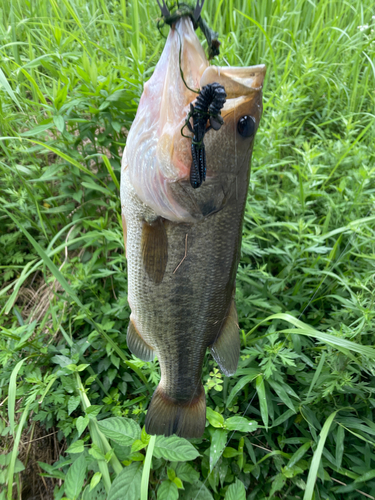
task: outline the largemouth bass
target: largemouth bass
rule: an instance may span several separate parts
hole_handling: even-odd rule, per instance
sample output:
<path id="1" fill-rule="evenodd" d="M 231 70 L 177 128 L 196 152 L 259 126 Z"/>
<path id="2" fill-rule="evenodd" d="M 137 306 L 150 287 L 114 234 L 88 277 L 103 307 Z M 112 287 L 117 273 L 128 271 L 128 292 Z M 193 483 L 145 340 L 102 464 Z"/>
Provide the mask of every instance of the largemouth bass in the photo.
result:
<path id="1" fill-rule="evenodd" d="M 131 313 L 126 342 L 131 352 L 142 360 L 149 361 L 158 356 L 161 372 L 161 380 L 152 398 L 146 417 L 146 431 L 150 434 L 178 435 L 191 438 L 202 436 L 205 427 L 206 407 L 205 391 L 201 379 L 204 356 L 208 347 L 224 374 L 230 377 L 236 370 L 241 348 L 234 300 L 236 271 L 239 261 L 243 219 L 250 174 L 250 162 L 255 134 L 262 114 L 262 86 L 266 70 L 264 65 L 243 68 L 210 66 L 189 17 L 182 17 L 171 29 L 161 57 L 150 80 L 145 84 L 136 117 L 129 132 L 122 165 L 121 184 L 122 217 L 128 266 L 128 297 Z M 198 95 L 190 89 L 200 89 L 215 82 L 224 87 L 227 98 L 221 113 L 223 122 L 219 130 L 208 129 L 204 138 L 207 165 L 206 179 L 197 190 L 189 182 L 192 165 L 191 139 L 183 136 L 181 130 L 186 123 L 186 118 Z"/>

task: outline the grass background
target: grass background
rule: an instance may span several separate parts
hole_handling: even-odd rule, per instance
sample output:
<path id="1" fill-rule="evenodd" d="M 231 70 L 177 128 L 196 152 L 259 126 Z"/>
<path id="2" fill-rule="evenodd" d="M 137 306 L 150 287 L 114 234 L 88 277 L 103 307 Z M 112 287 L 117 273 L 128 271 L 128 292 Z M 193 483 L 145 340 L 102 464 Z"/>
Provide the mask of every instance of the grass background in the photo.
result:
<path id="1" fill-rule="evenodd" d="M 375 228 L 374 109 L 375 10 L 371 1 L 273 1 L 207 0 L 202 15 L 221 36 L 221 54 L 213 63 L 241 66 L 264 63 L 268 66 L 264 92 L 264 113 L 256 141 L 243 234 L 242 256 L 237 278 L 237 303 L 243 348 L 240 368 L 233 378 L 223 378 L 207 355 L 203 380 L 207 389 L 208 423 L 203 439 L 192 441 L 198 456 L 186 449 L 178 459 L 158 451 L 152 461 L 149 498 L 172 499 L 352 499 L 375 498 L 374 350 L 374 315 Z M 132 357 L 125 344 L 128 317 L 126 267 L 120 223 L 119 177 L 121 156 L 144 83 L 150 76 L 166 41 L 154 26 L 159 11 L 154 1 L 0 0 L 0 434 L 0 498 L 104 498 L 115 477 L 121 474 L 130 492 L 131 478 L 123 473 L 141 474 L 149 437 L 140 433 L 150 396 L 159 379 L 158 362 L 144 363 Z M 125 447 L 99 433 L 99 421 L 114 418 L 131 419 L 140 426 Z M 253 432 L 246 432 L 244 421 L 229 421 L 235 416 L 253 423 Z"/>

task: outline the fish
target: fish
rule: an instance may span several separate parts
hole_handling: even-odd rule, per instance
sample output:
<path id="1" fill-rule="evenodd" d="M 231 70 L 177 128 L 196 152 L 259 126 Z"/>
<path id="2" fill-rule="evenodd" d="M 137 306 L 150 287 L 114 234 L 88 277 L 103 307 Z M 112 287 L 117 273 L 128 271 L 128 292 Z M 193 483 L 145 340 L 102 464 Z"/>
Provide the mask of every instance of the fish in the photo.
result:
<path id="1" fill-rule="evenodd" d="M 131 312 L 127 333 L 127 344 L 130 351 L 141 360 L 152 361 L 156 355 L 160 366 L 161 378 L 150 402 L 145 421 L 146 432 L 153 435 L 175 435 L 187 438 L 197 438 L 203 435 L 206 423 L 206 396 L 202 381 L 202 371 L 205 355 L 208 348 L 224 374 L 231 377 L 236 371 L 240 353 L 239 327 L 235 303 L 235 279 L 240 256 L 243 220 L 250 175 L 250 164 L 255 136 L 262 114 L 262 90 L 266 69 L 264 65 L 245 67 L 220 67 L 209 64 L 190 17 L 181 17 L 171 28 L 164 49 L 151 77 L 144 85 L 136 116 L 129 131 L 121 165 L 121 205 L 128 278 L 128 300 Z M 222 123 L 218 130 L 208 124 L 204 136 L 206 162 L 205 179 L 197 189 L 191 185 L 190 176 L 193 162 L 191 133 L 186 127 L 189 112 L 197 101 L 197 92 L 214 83 L 225 88 L 226 99 L 221 111 Z"/>

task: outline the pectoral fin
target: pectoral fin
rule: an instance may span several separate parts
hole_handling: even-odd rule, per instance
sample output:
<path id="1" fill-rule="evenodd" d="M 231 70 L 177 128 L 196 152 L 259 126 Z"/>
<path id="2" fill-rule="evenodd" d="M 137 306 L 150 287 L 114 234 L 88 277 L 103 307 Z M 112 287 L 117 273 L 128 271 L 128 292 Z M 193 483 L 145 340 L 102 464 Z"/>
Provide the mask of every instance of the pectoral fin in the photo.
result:
<path id="1" fill-rule="evenodd" d="M 162 218 L 159 217 L 156 221 L 150 223 L 144 222 L 142 232 L 142 240 L 141 247 L 143 263 L 148 276 L 154 283 L 158 284 L 162 282 L 168 259 L 168 241 L 166 232 Z"/>
<path id="2" fill-rule="evenodd" d="M 211 353 L 222 371 L 227 376 L 232 376 L 236 371 L 240 353 L 240 340 L 237 313 L 234 301 L 233 300 L 228 315 L 217 339 L 210 347 Z"/>
<path id="3" fill-rule="evenodd" d="M 152 361 L 154 357 L 154 351 L 143 339 L 134 324 L 132 320 L 130 320 L 127 333 L 127 343 L 128 347 L 132 353 L 139 358 L 144 361 Z"/>

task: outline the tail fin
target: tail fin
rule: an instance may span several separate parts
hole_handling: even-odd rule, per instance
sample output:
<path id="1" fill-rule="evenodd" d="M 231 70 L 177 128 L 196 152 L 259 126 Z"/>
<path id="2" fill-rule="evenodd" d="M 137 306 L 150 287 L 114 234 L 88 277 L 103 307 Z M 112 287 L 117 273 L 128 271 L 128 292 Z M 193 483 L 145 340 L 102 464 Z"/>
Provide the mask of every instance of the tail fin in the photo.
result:
<path id="1" fill-rule="evenodd" d="M 172 398 L 165 394 L 159 384 L 153 396 L 148 410 L 145 423 L 146 433 L 152 434 L 169 436 L 173 434 L 186 438 L 197 438 L 201 437 L 205 429 L 206 413 L 206 401 L 204 389 L 202 384 L 197 390 L 197 395 L 191 399 L 182 402 Z"/>

